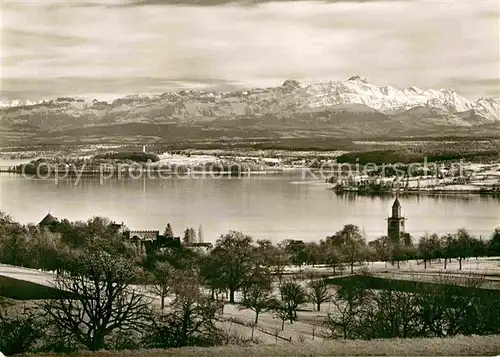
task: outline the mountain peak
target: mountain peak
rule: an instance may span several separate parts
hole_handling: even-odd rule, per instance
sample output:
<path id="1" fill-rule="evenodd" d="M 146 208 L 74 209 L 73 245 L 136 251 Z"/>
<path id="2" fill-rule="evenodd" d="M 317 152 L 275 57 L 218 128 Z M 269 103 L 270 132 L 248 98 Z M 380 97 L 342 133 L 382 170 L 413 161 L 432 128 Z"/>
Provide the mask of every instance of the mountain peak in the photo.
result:
<path id="1" fill-rule="evenodd" d="M 299 81 L 291 79 L 286 79 L 282 85 L 282 87 L 300 88 L 302 87 L 302 85 Z"/>
<path id="2" fill-rule="evenodd" d="M 109 103 L 97 100 L 88 103 L 76 101 L 71 97 L 64 97 L 41 104 L 19 106 L 20 100 L 12 103 L 18 105 L 0 109 L 0 127 L 16 127 L 21 123 L 26 123 L 29 129 L 35 127 L 39 130 L 49 130 L 65 128 L 78 128 L 84 125 L 95 125 L 100 128 L 100 124 L 147 123 L 151 124 L 168 123 L 182 123 L 215 118 L 231 120 L 239 118 L 252 118 L 259 121 L 269 117 L 281 119 L 286 118 L 299 118 L 302 114 L 308 118 L 313 116 L 317 123 L 334 122 L 343 118 L 342 113 L 348 113 L 356 118 L 374 118 L 380 115 L 392 116 L 400 113 L 405 118 L 412 117 L 425 120 L 431 118 L 441 121 L 450 118 L 454 120 L 453 125 L 468 126 L 472 124 L 500 123 L 500 99 L 482 98 L 475 102 L 470 101 L 454 92 L 413 87 L 402 89 L 371 84 L 367 79 L 359 75 L 354 75 L 346 81 L 331 81 L 327 83 L 303 84 L 293 79 L 286 79 L 280 87 L 230 92 L 207 92 L 196 90 L 187 90 L 156 95 L 133 95 L 117 99 Z M 475 114 L 471 117 L 467 114 L 473 109 Z"/>
<path id="3" fill-rule="evenodd" d="M 235 138 L 252 140 L 264 137 L 300 137 L 306 135 L 360 137 L 394 134 L 410 136 L 420 135 L 425 136 L 445 132 L 450 135 L 479 134 L 497 131 L 500 124 L 500 100 L 487 98 L 472 102 L 451 91 L 446 91 L 413 87 L 401 89 L 390 86 L 380 86 L 369 83 L 366 78 L 356 75 L 345 81 L 331 81 L 327 83 L 303 84 L 296 80 L 288 79 L 281 86 L 247 91 L 219 92 L 208 92 L 196 90 L 187 90 L 156 95 L 133 95 L 116 99 L 108 103 L 99 100 L 83 102 L 68 96 L 28 106 L 0 108 L 0 128 L 12 137 L 43 143 L 49 138 L 62 141 L 69 136 L 81 141 L 114 138 L 118 141 L 147 137 L 159 142 L 176 139 L 185 132 L 189 140 L 225 140 Z"/>
<path id="4" fill-rule="evenodd" d="M 370 80 L 369 82 L 368 78 L 361 76 L 358 74 L 352 76 L 347 80 L 350 81 L 360 81 L 364 83 L 370 83 Z"/>

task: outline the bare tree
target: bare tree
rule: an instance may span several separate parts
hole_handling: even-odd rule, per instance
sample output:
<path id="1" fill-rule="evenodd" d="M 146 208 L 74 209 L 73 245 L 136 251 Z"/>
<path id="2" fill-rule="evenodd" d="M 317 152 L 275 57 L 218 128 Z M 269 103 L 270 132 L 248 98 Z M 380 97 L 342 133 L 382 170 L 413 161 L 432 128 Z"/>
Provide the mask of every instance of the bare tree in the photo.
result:
<path id="1" fill-rule="evenodd" d="M 288 257 L 286 253 L 280 246 L 274 248 L 271 256 L 272 264 L 272 271 L 274 275 L 278 278 L 278 283 L 281 285 L 285 271 L 286 268 L 289 263 L 289 261 Z"/>
<path id="2" fill-rule="evenodd" d="M 431 263 L 432 259 L 436 258 L 439 254 L 440 248 L 440 241 L 439 237 L 435 234 L 430 235 L 426 233 L 425 235 L 420 238 L 418 245 L 418 254 L 424 262 L 424 269 L 428 268 L 427 267 L 427 263 Z"/>
<path id="3" fill-rule="evenodd" d="M 351 274 L 354 274 L 354 265 L 358 262 L 362 262 L 364 258 L 367 248 L 365 240 L 358 226 L 349 224 L 344 226 L 341 230 L 335 233 L 335 235 L 326 238 L 326 244 L 330 245 L 340 252 L 346 263 L 350 265 Z"/>
<path id="4" fill-rule="evenodd" d="M 390 259 L 392 254 L 392 247 L 390 239 L 386 236 L 382 236 L 375 240 L 369 243 L 369 244 L 375 251 L 377 258 L 384 262 L 385 262 L 385 266 L 387 269 L 387 263 Z"/>
<path id="5" fill-rule="evenodd" d="M 332 332 L 332 336 L 338 338 L 351 339 L 359 336 L 359 327 L 363 323 L 360 321 L 364 318 L 366 310 L 370 300 L 370 294 L 359 284 L 353 282 L 353 284 L 344 286 L 337 290 L 335 297 L 331 300 L 336 309 L 335 313 L 328 313 L 326 321 L 326 324 Z"/>
<path id="6" fill-rule="evenodd" d="M 317 277 L 312 277 L 308 284 L 308 294 L 310 301 L 317 305 L 317 311 L 320 311 L 321 304 L 330 300 L 331 296 L 328 286 L 325 279 Z"/>
<path id="7" fill-rule="evenodd" d="M 459 270 L 462 270 L 462 263 L 463 259 L 469 258 L 472 254 L 472 243 L 474 239 L 467 230 L 463 229 L 459 229 L 455 235 L 455 239 L 451 240 L 451 249 L 454 255 L 458 258 L 459 264 Z"/>
<path id="8" fill-rule="evenodd" d="M 234 297 L 235 292 L 243 287 L 248 280 L 249 271 L 253 265 L 254 253 L 253 241 L 251 237 L 236 231 L 231 231 L 221 236 L 217 241 L 215 249 L 210 253 L 219 268 L 220 274 L 220 280 L 229 291 L 229 295 L 230 303 L 235 303 Z"/>
<path id="9" fill-rule="evenodd" d="M 257 324 L 258 322 L 258 318 L 260 313 L 270 310 L 272 307 L 272 299 L 271 290 L 266 287 L 261 286 L 256 284 L 250 286 L 247 290 L 245 295 L 241 302 L 241 306 L 240 309 L 248 308 L 255 312 L 255 319 L 254 323 Z"/>
<path id="10" fill-rule="evenodd" d="M 155 265 L 154 270 L 152 274 L 152 283 L 151 288 L 153 292 L 160 297 L 161 301 L 161 308 L 163 311 L 165 304 L 165 299 L 172 291 L 174 268 L 169 264 L 165 262 L 160 262 Z"/>
<path id="11" fill-rule="evenodd" d="M 177 287 L 177 296 L 167 310 L 170 312 L 161 314 L 151 321 L 150 332 L 146 336 L 146 343 L 149 347 L 156 348 L 179 347 L 195 345 L 210 345 L 215 343 L 222 333 L 216 326 L 217 314 L 218 308 L 216 303 L 202 294 L 201 286 L 197 277 L 185 272 L 182 276 L 183 285 Z"/>
<path id="12" fill-rule="evenodd" d="M 283 328 L 280 330 L 279 328 L 275 328 L 274 330 L 273 328 L 273 335 L 275 338 L 275 342 L 277 345 L 278 341 L 278 338 L 281 330 L 283 330 Z"/>
<path id="13" fill-rule="evenodd" d="M 368 313 L 370 318 L 365 325 L 362 331 L 364 335 L 359 337 L 366 338 L 408 338 L 418 336 L 421 326 L 418 316 L 418 306 L 415 294 L 404 292 L 394 290 L 389 283 L 386 289 L 381 290 L 372 295 L 373 297 L 374 308 Z"/>
<path id="14" fill-rule="evenodd" d="M 187 244 L 191 244 L 196 242 L 196 233 L 194 229 L 192 228 L 187 228 L 184 232 L 183 242 Z"/>
<path id="15" fill-rule="evenodd" d="M 283 284 L 280 288 L 281 299 L 282 307 L 286 312 L 288 320 L 292 323 L 297 319 L 297 310 L 299 306 L 307 301 L 307 296 L 305 291 L 302 286 L 295 282 L 291 281 Z"/>
<path id="16" fill-rule="evenodd" d="M 287 307 L 285 303 L 283 301 L 275 299 L 273 302 L 273 307 L 272 309 L 276 317 L 279 318 L 282 323 L 281 328 L 282 332 L 284 329 L 284 324 L 288 317 L 289 316 Z"/>
<path id="17" fill-rule="evenodd" d="M 105 252 L 83 254 L 71 267 L 69 271 L 59 275 L 54 284 L 60 292 L 58 297 L 41 305 L 57 328 L 66 335 L 71 336 L 91 350 L 99 350 L 105 348 L 105 338 L 116 330 L 127 331 L 135 331 L 141 328 L 142 324 L 149 315 L 149 302 L 140 294 L 132 289 L 131 285 L 137 277 L 135 270 L 128 262 L 120 258 L 116 258 Z"/>
<path id="18" fill-rule="evenodd" d="M 342 252 L 350 266 L 350 271 L 352 275 L 354 272 L 354 264 L 363 260 L 366 248 L 366 244 L 364 238 L 360 232 L 359 227 L 351 225 L 346 225 L 339 233 L 340 236 L 343 242 L 341 249 Z"/>
<path id="19" fill-rule="evenodd" d="M 336 275 L 337 271 L 337 270 L 341 272 L 344 268 L 343 264 L 343 260 L 344 258 L 341 253 L 339 248 L 329 244 L 326 248 L 325 256 L 326 262 L 333 270 L 333 274 Z"/>
<path id="20" fill-rule="evenodd" d="M 441 250 L 441 255 L 444 259 L 444 268 L 446 271 L 448 260 L 450 260 L 451 262 L 452 252 L 453 247 L 454 235 L 452 234 L 447 234 L 443 236 L 442 235 L 440 244 Z"/>

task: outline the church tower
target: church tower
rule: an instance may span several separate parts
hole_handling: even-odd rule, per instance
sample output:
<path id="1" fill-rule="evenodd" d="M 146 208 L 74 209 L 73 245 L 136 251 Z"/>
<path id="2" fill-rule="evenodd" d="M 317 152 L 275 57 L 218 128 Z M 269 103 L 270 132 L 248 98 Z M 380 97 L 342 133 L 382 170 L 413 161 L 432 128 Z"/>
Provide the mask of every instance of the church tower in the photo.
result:
<path id="1" fill-rule="evenodd" d="M 387 236 L 389 237 L 390 241 L 396 243 L 400 243 L 401 238 L 405 235 L 405 219 L 401 213 L 401 205 L 397 197 L 396 198 L 392 206 L 392 216 L 388 218 L 388 231 Z"/>

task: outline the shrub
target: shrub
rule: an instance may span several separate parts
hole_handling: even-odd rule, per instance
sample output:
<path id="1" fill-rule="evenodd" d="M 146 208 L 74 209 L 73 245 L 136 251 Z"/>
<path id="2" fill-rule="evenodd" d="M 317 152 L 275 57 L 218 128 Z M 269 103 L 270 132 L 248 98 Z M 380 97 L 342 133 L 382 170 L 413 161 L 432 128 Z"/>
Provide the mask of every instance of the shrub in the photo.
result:
<path id="1" fill-rule="evenodd" d="M 8 355 L 19 354 L 34 351 L 44 334 L 44 321 L 39 311 L 35 308 L 24 306 L 20 308 L 16 306 L 9 306 L 4 302 L 0 308 L 0 350 Z"/>

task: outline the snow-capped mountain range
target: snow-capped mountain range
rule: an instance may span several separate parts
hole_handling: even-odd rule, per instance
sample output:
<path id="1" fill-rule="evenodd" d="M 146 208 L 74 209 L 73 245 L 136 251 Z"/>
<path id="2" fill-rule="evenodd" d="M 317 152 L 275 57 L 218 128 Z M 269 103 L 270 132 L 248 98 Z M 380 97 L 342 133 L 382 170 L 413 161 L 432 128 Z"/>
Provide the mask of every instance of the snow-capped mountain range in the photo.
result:
<path id="1" fill-rule="evenodd" d="M 108 102 L 95 100 L 91 102 L 69 97 L 34 103 L 12 102 L 0 109 L 0 127 L 39 131 L 57 131 L 98 126 L 120 125 L 133 123 L 191 125 L 213 129 L 222 121 L 251 120 L 262 128 L 273 123 L 275 129 L 279 128 L 288 129 L 287 125 L 307 129 L 315 129 L 319 126 L 333 129 L 338 126 L 350 131 L 350 125 L 362 131 L 368 126 L 377 129 L 394 129 L 398 124 L 400 133 L 418 127 L 424 127 L 429 130 L 433 127 L 450 127 L 472 128 L 476 126 L 500 124 L 500 99 L 480 98 L 475 101 L 468 100 L 451 90 L 421 89 L 414 86 L 400 90 L 390 86 L 380 86 L 373 84 L 366 78 L 356 75 L 345 81 L 335 81 L 306 85 L 294 80 L 287 80 L 279 87 L 231 92 L 208 92 L 195 90 L 149 95 L 131 95 Z"/>

